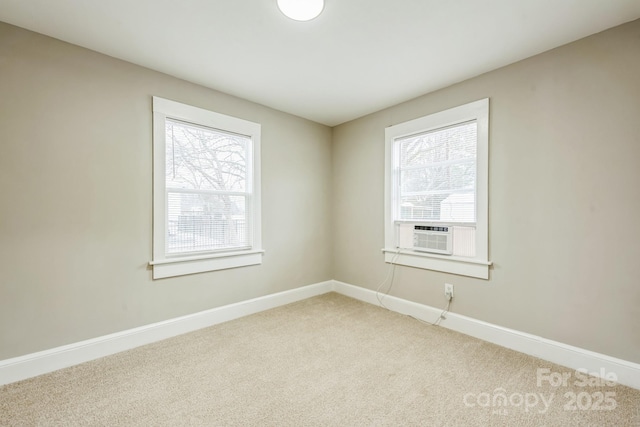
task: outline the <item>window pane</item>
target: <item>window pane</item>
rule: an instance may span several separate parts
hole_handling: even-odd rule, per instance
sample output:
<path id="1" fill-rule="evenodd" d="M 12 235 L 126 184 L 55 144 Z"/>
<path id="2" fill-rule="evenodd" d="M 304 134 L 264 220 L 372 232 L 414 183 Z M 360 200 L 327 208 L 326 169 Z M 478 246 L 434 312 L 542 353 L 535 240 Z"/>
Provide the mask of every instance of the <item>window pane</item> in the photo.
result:
<path id="1" fill-rule="evenodd" d="M 413 220 L 472 223 L 476 221 L 476 207 L 475 203 L 476 177 L 477 126 L 476 121 L 398 139 L 400 160 L 399 173 L 399 220 Z"/>
<path id="2" fill-rule="evenodd" d="M 443 222 L 450 222 L 473 223 L 476 221 L 475 210 L 475 193 L 446 193 L 424 196 L 406 196 L 400 198 L 400 218 L 404 220 L 436 221 Z"/>
<path id="3" fill-rule="evenodd" d="M 411 195 L 441 193 L 451 193 L 452 191 L 467 190 L 473 191 L 475 187 L 476 171 L 476 167 L 475 162 L 467 162 L 442 166 L 425 167 L 418 169 L 413 169 L 401 171 L 400 181 L 401 187 L 401 195 Z"/>
<path id="4" fill-rule="evenodd" d="M 247 196 L 239 196 L 185 193 L 179 193 L 168 191 L 167 198 L 168 226 L 166 242 L 168 254 L 201 251 L 210 251 L 220 249 L 249 247 L 249 239 L 247 227 Z"/>
<path id="5" fill-rule="evenodd" d="M 475 121 L 459 125 L 428 132 L 400 139 L 400 168 L 425 165 L 456 160 L 476 158 L 477 134 L 477 123 Z"/>
<path id="6" fill-rule="evenodd" d="M 246 191 L 247 173 L 247 159 L 250 141 L 249 137 L 227 133 L 213 129 L 192 125 L 167 119 L 166 124 L 166 188 L 195 189 L 242 192 Z"/>

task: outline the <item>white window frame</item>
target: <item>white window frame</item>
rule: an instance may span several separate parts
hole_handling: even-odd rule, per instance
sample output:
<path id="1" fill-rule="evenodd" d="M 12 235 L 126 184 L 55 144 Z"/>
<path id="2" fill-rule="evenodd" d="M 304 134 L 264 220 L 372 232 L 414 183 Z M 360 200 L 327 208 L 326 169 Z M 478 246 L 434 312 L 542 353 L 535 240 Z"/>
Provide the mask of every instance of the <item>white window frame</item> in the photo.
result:
<path id="1" fill-rule="evenodd" d="M 489 134 L 489 99 L 487 98 L 385 128 L 385 245 L 384 251 L 385 262 L 485 279 L 489 279 L 489 268 L 491 264 L 488 258 L 488 166 Z M 397 202 L 396 173 L 396 158 L 395 141 L 404 137 L 473 121 L 477 121 L 476 206 L 475 257 L 466 257 L 420 252 L 409 249 L 400 249 L 398 243 L 398 228 L 395 216 Z"/>
<path id="2" fill-rule="evenodd" d="M 153 259 L 150 263 L 153 267 L 153 278 L 157 279 L 217 270 L 261 264 L 263 254 L 261 237 L 260 144 L 261 125 L 245 120 L 154 96 L 153 103 Z M 251 169 L 247 176 L 251 179 L 250 216 L 250 227 L 251 245 L 250 249 L 209 252 L 192 255 L 167 255 L 165 244 L 167 229 L 166 166 L 166 129 L 165 125 L 166 119 L 173 119 L 196 125 L 247 136 L 252 140 L 251 159 L 247 163 Z"/>

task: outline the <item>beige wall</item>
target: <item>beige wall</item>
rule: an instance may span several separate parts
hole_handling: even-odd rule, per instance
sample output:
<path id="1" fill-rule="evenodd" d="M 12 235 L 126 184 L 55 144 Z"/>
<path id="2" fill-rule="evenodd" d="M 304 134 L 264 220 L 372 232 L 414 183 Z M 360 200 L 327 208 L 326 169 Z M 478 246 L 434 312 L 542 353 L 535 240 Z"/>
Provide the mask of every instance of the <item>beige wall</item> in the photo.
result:
<path id="1" fill-rule="evenodd" d="M 329 128 L 68 44 L 0 23 L 0 360 L 107 334 L 332 278 L 330 248 L 331 132 Z M 262 123 L 263 244 L 266 251 L 262 265 L 154 281 L 147 266 L 152 254 L 152 178 L 151 97 L 155 95 Z"/>
<path id="2" fill-rule="evenodd" d="M 443 284 L 447 282 L 456 285 L 452 311 L 478 319 L 635 362 L 640 362 L 640 183 L 640 21 L 636 21 L 334 128 L 333 144 L 334 240 L 334 278 L 374 290 L 385 276 L 388 266 L 383 263 L 384 149 L 384 127 L 489 96 L 490 100 L 490 259 L 495 263 L 488 281 L 398 266 L 391 294 L 436 307 L 444 307 Z"/>

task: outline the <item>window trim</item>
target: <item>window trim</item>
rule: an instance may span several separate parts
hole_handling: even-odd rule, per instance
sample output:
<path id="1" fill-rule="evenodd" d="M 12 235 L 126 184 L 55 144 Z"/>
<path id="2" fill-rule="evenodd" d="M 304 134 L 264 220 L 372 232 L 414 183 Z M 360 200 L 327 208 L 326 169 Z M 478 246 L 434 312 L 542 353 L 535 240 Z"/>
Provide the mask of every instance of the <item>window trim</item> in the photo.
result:
<path id="1" fill-rule="evenodd" d="M 383 250 L 385 262 L 479 278 L 488 279 L 490 263 L 488 256 L 488 181 L 489 119 L 489 98 L 482 99 L 385 128 L 385 246 Z M 476 199 L 476 256 L 472 258 L 433 254 L 398 248 L 396 222 L 394 218 L 398 195 L 394 185 L 396 181 L 395 173 L 395 141 L 400 138 L 467 122 L 476 120 L 478 126 L 477 130 Z"/>
<path id="2" fill-rule="evenodd" d="M 253 122 L 154 96 L 153 101 L 153 260 L 149 262 L 153 269 L 153 279 L 157 279 L 217 270 L 262 264 L 261 217 L 260 148 L 261 125 Z M 166 166 L 165 146 L 166 142 L 165 121 L 168 118 L 250 137 L 252 142 L 251 157 L 247 163 L 252 166 L 248 177 L 251 181 L 250 213 L 251 217 L 251 247 L 247 249 L 222 251 L 218 250 L 207 253 L 187 254 L 167 254 L 165 244 L 167 221 L 166 196 L 166 179 L 165 174 Z"/>

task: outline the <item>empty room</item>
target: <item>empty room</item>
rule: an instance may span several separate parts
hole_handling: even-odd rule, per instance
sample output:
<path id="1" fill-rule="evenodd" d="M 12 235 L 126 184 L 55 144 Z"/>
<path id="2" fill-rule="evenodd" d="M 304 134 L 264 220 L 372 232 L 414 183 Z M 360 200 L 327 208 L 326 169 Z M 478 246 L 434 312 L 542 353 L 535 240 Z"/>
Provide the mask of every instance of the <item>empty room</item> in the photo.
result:
<path id="1" fill-rule="evenodd" d="M 0 0 L 0 426 L 96 425 L 293 426 L 640 426 L 640 3 L 636 0 L 462 0 L 445 2 L 430 0 L 276 0 L 92 1 Z"/>

